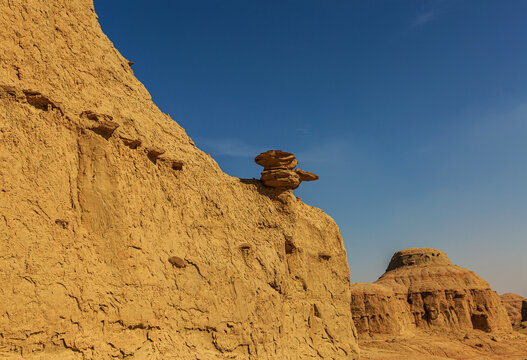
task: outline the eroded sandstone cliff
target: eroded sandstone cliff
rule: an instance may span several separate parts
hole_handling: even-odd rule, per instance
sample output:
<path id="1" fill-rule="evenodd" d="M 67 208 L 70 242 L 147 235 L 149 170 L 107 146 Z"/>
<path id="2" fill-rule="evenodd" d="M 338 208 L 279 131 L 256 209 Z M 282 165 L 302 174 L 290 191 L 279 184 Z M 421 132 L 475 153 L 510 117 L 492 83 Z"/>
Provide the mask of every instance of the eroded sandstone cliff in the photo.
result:
<path id="1" fill-rule="evenodd" d="M 296 199 L 290 190 L 266 188 L 258 180 L 244 180 L 227 176 L 209 156 L 198 149 L 180 126 L 155 106 L 143 85 L 135 78 L 129 64 L 102 33 L 91 0 L 0 0 L 0 105 L 0 277 L 2 284 L 0 306 L 0 358 L 76 359 L 145 358 L 182 359 L 295 359 L 299 358 L 354 359 L 358 357 L 356 337 L 349 307 L 349 270 L 339 229 L 330 217 Z"/>
<path id="2" fill-rule="evenodd" d="M 488 283 L 471 271 L 452 264 L 444 252 L 430 248 L 411 248 L 395 253 L 385 273 L 374 284 L 351 284 L 351 307 L 355 325 L 362 336 L 371 336 L 377 334 L 402 334 L 415 332 L 419 330 L 481 330 L 487 332 L 512 330 L 510 321 L 498 295 L 491 289 Z"/>

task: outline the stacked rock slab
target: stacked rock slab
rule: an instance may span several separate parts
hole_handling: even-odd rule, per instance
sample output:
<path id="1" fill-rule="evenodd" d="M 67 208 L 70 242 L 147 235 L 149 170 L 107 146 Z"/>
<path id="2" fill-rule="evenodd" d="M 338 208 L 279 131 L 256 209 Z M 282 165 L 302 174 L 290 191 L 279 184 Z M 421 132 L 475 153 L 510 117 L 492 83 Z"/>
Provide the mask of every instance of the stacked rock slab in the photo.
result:
<path id="1" fill-rule="evenodd" d="M 521 296 L 517 294 L 511 293 L 505 293 L 500 296 L 503 303 L 506 309 L 510 319 L 513 326 L 520 324 L 523 321 L 527 321 L 527 316 L 524 318 L 522 315 L 522 309 L 525 303 L 527 306 L 527 300 Z"/>
<path id="2" fill-rule="evenodd" d="M 91 0 L 0 0 L 0 213 L 0 359 L 297 359 L 357 359 L 358 348 L 349 305 L 349 269 L 342 237 L 334 221 L 321 210 L 290 197 L 287 202 L 277 201 L 260 181 L 242 180 L 223 173 L 211 157 L 199 150 L 176 122 L 157 108 L 143 85 L 135 78 L 128 61 L 121 56 L 101 30 Z"/>
<path id="3" fill-rule="evenodd" d="M 264 169 L 261 174 L 261 181 L 266 186 L 275 188 L 296 189 L 302 181 L 312 181 L 320 179 L 316 174 L 299 169 L 292 170 L 299 164 L 296 158 L 293 154 L 279 150 L 270 150 L 259 155 L 255 159 L 256 163 L 264 167 Z"/>
<path id="4" fill-rule="evenodd" d="M 444 252 L 431 248 L 412 248 L 395 252 L 385 274 L 372 284 L 351 284 L 351 308 L 355 325 L 360 335 L 391 334 L 400 334 L 422 330 L 464 330 L 475 329 L 487 332 L 511 330 L 511 325 L 504 307 L 498 295 L 489 287 L 488 283 L 471 271 L 452 264 Z"/>

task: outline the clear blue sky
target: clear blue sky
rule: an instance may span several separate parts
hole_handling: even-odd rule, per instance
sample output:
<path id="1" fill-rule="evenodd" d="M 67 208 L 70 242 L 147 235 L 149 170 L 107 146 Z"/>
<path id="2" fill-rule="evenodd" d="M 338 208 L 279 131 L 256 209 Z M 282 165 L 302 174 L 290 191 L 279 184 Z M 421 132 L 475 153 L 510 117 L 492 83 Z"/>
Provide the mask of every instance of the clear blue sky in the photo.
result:
<path id="1" fill-rule="evenodd" d="M 135 63 L 133 70 L 151 93 L 156 104 L 183 126 L 199 147 L 212 155 L 226 173 L 243 178 L 259 177 L 260 167 L 253 163 L 254 155 L 272 148 L 296 153 L 301 168 L 320 174 L 320 181 L 304 184 L 295 192 L 307 203 L 321 208 L 336 220 L 346 241 L 353 282 L 373 281 L 383 273 L 393 252 L 403 248 L 429 246 L 445 250 L 453 262 L 476 271 L 499 292 L 513 291 L 527 297 L 527 83 L 527 1 L 519 0 L 412 0 L 341 1 L 303 0 L 194 0 L 178 1 L 94 0 L 103 29 L 124 56 Z"/>

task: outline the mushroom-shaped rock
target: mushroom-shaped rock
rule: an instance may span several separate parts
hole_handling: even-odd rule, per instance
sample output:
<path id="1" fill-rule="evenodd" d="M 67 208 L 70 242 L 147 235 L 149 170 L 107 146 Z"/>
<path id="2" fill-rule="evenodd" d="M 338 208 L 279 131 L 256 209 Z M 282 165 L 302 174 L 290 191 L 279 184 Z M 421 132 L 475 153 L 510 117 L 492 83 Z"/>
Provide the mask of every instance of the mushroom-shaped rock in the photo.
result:
<path id="1" fill-rule="evenodd" d="M 255 158 L 255 162 L 259 165 L 263 166 L 264 170 L 275 169 L 294 169 L 298 163 L 295 156 L 293 154 L 279 150 L 269 150 L 269 151 L 262 153 Z"/>
<path id="2" fill-rule="evenodd" d="M 319 176 L 313 173 L 305 171 L 300 169 L 296 169 L 295 171 L 300 177 L 301 181 L 314 181 L 319 179 Z"/>
<path id="3" fill-rule="evenodd" d="M 261 174 L 261 180 L 266 186 L 279 188 L 280 187 L 296 189 L 300 184 L 301 180 L 299 175 L 295 172 L 290 170 L 280 169 L 274 169 L 272 170 L 264 170 Z"/>
<path id="4" fill-rule="evenodd" d="M 279 150 L 270 150 L 258 155 L 255 159 L 256 163 L 264 167 L 260 179 L 265 186 L 288 189 L 296 189 L 302 181 L 309 181 L 318 180 L 318 175 L 298 169 L 294 170 L 298 163 L 298 162 L 293 154 Z"/>

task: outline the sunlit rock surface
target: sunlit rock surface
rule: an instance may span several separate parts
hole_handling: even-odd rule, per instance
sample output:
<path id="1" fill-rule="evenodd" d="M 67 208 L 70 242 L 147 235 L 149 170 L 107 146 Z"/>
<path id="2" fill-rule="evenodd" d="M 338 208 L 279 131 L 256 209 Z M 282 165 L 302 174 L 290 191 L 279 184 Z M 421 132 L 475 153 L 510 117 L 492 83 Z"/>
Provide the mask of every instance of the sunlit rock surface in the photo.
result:
<path id="1" fill-rule="evenodd" d="M 197 148 L 182 128 L 154 105 L 144 86 L 135 78 L 128 60 L 122 57 L 101 30 L 91 0 L 0 0 L 0 213 L 0 279 L 2 284 L 0 306 L 0 359 L 296 359 L 356 359 L 358 355 L 356 336 L 349 306 L 349 270 L 342 238 L 334 221 L 322 211 L 307 205 L 293 197 L 281 197 L 258 181 L 242 180 L 224 174 L 212 158 Z"/>

